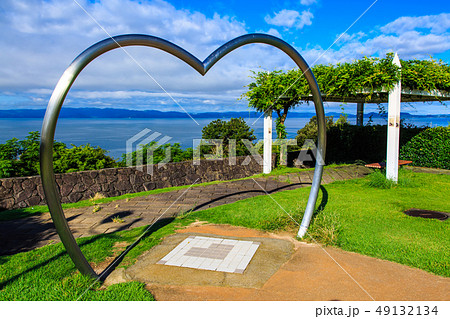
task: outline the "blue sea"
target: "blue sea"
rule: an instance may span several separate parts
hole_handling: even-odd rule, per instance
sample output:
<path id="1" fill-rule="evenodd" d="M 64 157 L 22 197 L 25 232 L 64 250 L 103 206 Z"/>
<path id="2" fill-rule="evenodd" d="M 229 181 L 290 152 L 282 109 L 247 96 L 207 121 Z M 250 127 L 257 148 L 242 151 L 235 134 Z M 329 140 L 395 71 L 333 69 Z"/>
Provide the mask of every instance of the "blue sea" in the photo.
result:
<path id="1" fill-rule="evenodd" d="M 168 142 L 181 144 L 182 148 L 192 147 L 194 139 L 200 139 L 202 134 L 202 128 L 215 119 L 197 119 L 198 125 L 191 119 L 108 119 L 71 119 L 59 118 L 55 136 L 55 140 L 70 144 L 79 145 L 88 143 L 94 146 L 98 146 L 109 151 L 109 155 L 118 158 L 126 151 L 126 141 L 145 129 L 152 130 L 143 137 L 137 140 L 136 144 L 142 141 L 153 133 L 157 132 L 161 134 L 153 140 L 158 141 L 164 137 L 171 138 Z M 21 139 L 25 138 L 30 131 L 41 131 L 42 119 L 0 119 L 0 143 L 4 143 L 5 141 L 14 137 Z M 420 126 L 445 126 L 449 125 L 450 118 L 431 117 L 410 118 L 405 122 Z M 302 128 L 309 120 L 309 118 L 291 118 L 287 117 L 286 123 L 288 138 L 295 138 L 298 129 Z M 263 139 L 263 118 L 247 118 L 246 121 L 254 131 L 255 136 L 259 139 Z M 386 124 L 386 120 L 382 118 L 374 118 L 372 124 Z M 349 122 L 356 122 L 355 118 L 350 118 Z M 274 127 L 274 139 L 275 137 L 275 124 Z"/>

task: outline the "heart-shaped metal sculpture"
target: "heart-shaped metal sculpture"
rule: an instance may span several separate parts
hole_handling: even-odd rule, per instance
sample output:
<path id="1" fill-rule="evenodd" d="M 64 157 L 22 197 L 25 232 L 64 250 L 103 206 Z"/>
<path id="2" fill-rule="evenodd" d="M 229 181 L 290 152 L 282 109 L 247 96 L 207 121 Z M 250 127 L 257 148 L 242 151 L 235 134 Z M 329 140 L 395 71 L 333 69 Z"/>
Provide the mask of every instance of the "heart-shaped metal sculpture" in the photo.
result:
<path id="1" fill-rule="evenodd" d="M 117 48 L 128 46 L 145 46 L 157 48 L 175 56 L 188 64 L 202 75 L 206 74 L 211 67 L 223 57 L 235 49 L 247 44 L 256 43 L 262 43 L 274 46 L 283 51 L 294 61 L 303 72 L 312 92 L 315 106 L 318 124 L 318 140 L 316 162 L 312 186 L 302 222 L 298 235 L 303 238 L 309 225 L 316 202 L 322 176 L 326 146 L 326 134 L 324 110 L 319 88 L 312 72 L 300 54 L 291 46 L 279 38 L 264 34 L 248 34 L 234 39 L 223 45 L 211 54 L 202 62 L 194 56 L 180 47 L 170 42 L 160 38 L 147 35 L 131 34 L 129 35 L 122 35 L 106 39 L 93 45 L 80 54 L 65 71 L 55 87 L 47 108 L 42 127 L 40 155 L 41 178 L 48 206 L 55 226 L 59 236 L 73 262 L 81 273 L 98 278 L 98 276 L 89 264 L 76 242 L 65 217 L 57 188 L 53 167 L 53 144 L 56 126 L 59 114 L 65 98 L 73 83 L 81 71 L 92 61 L 104 53 Z"/>

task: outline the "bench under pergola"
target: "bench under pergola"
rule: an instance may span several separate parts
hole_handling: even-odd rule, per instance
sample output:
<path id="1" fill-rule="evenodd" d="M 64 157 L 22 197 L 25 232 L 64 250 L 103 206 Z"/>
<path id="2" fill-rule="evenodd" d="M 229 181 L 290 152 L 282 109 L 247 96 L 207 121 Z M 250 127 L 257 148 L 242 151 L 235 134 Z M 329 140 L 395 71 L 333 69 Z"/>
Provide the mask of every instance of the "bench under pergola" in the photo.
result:
<path id="1" fill-rule="evenodd" d="M 384 90 L 373 92 L 368 91 L 356 92 L 347 97 L 329 95 L 322 93 L 322 100 L 325 102 L 356 103 L 357 107 L 356 113 L 357 125 L 363 126 L 364 114 L 364 105 L 372 103 L 378 104 L 383 103 L 388 103 L 388 129 L 387 144 L 386 173 L 387 178 L 397 182 L 398 178 L 399 154 L 400 109 L 401 102 L 411 103 L 418 102 L 441 102 L 450 100 L 450 93 L 437 90 L 430 91 L 430 92 L 406 88 L 402 88 L 400 80 L 391 91 Z M 264 119 L 264 165 L 263 172 L 268 174 L 271 170 L 272 142 L 272 115 L 267 113 Z M 302 95 L 300 100 L 307 101 L 313 101 L 312 95 Z M 400 61 L 396 53 L 392 63 L 401 68 Z"/>

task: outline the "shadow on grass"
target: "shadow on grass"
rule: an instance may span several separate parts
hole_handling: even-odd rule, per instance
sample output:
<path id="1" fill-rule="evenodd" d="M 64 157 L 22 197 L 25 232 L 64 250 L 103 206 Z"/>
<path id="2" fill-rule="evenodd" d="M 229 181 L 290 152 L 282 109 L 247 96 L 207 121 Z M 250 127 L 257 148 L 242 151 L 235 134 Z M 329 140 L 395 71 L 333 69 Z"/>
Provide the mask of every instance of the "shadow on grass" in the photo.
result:
<path id="1" fill-rule="evenodd" d="M 321 202 L 315 212 L 315 214 L 319 212 L 324 210 L 328 202 L 329 197 L 328 192 L 324 186 L 322 185 L 321 184 L 320 189 L 322 192 L 322 197 Z"/>
<path id="2" fill-rule="evenodd" d="M 2 222 L 0 224 L 0 243 L 2 243 L 0 250 L 0 255 L 12 255 L 21 252 L 25 252 L 39 247 L 41 242 L 53 239 L 56 234 L 56 230 L 52 220 L 45 220 L 38 218 L 27 218 L 29 219 L 14 220 Z M 80 216 L 82 214 L 75 214 L 77 215 L 70 216 L 65 219 L 69 222 Z"/>
<path id="3" fill-rule="evenodd" d="M 307 185 L 311 185 L 311 183 L 293 183 L 291 184 L 286 185 L 270 190 L 262 190 L 264 189 L 258 190 L 249 190 L 241 191 L 224 195 L 218 197 L 201 204 L 200 204 L 189 210 L 189 212 L 193 211 L 192 212 L 200 210 L 206 206 L 210 205 L 227 198 L 239 195 L 254 193 L 267 194 L 271 194 L 280 191 L 284 189 L 288 189 L 291 190 L 295 188 L 295 186 Z M 243 199 L 250 198 L 256 196 L 256 195 L 247 197 L 243 198 L 239 198 L 235 200 L 237 201 Z M 216 206 L 222 205 L 228 203 L 220 203 Z"/>
<path id="4" fill-rule="evenodd" d="M 29 217 L 43 213 L 40 211 L 38 211 L 31 213 L 28 211 L 21 209 L 7 210 L 3 208 L 0 208 L 0 221 L 6 221 L 19 219 Z"/>
<path id="5" fill-rule="evenodd" d="M 141 241 L 156 231 L 165 226 L 174 220 L 174 218 L 165 218 L 167 219 L 162 219 L 157 222 L 144 231 L 144 233 L 133 243 L 126 248 L 124 252 L 123 252 L 99 275 L 100 279 L 104 280 L 109 273 L 113 271 L 126 255 L 128 253 Z M 8 279 L 0 283 L 0 290 L 4 288 L 4 287 L 18 279 L 18 278 L 58 260 L 59 258 L 63 257 L 68 254 L 65 249 L 54 256 L 20 273 L 15 275 Z M 105 234 L 93 236 L 89 238 L 83 239 L 83 242 L 78 244 L 80 248 L 87 245 L 91 244 L 100 239 L 106 237 L 116 237 L 119 239 L 115 233 L 110 234 Z M 0 256 L 0 264 L 7 262 L 8 257 Z M 45 250 L 45 247 L 40 248 Z"/>
<path id="6" fill-rule="evenodd" d="M 48 259 L 32 267 L 27 269 L 21 273 L 17 274 L 10 278 L 2 282 L 0 282 L 0 290 L 2 289 L 10 283 L 14 281 L 24 275 L 47 265 L 68 254 L 65 250 Z M 98 235 L 92 237 L 85 241 L 81 244 L 78 245 L 81 247 L 87 245 L 94 242 L 98 239 L 104 235 Z M 6 257 L 3 258 L 6 259 Z"/>
<path id="7" fill-rule="evenodd" d="M 322 185 L 321 184 L 320 189 L 322 193 L 322 198 L 320 203 L 318 207 L 314 210 L 311 220 L 312 221 L 316 218 L 318 214 L 324 210 L 328 202 L 329 197 L 328 192 L 324 186 Z"/>
<path id="8" fill-rule="evenodd" d="M 149 226 L 141 236 L 134 242 L 130 245 L 117 257 L 108 265 L 104 271 L 99 274 L 99 279 L 102 281 L 106 279 L 116 268 L 130 251 L 140 243 L 144 239 L 156 231 L 165 226 L 171 223 L 175 218 L 171 217 L 172 218 L 164 218 L 159 220 L 153 224 Z"/>
<path id="9" fill-rule="evenodd" d="M 52 220 L 45 221 L 38 218 L 27 218 L 29 219 L 13 220 L 0 223 L 0 243 L 2 243 L 0 250 L 0 256 L 5 256 L 28 251 L 41 247 L 43 242 L 54 239 L 57 234 Z M 98 225 L 110 223 L 116 218 L 123 219 L 133 214 L 133 211 L 125 210 L 115 213 L 114 215 L 105 217 L 99 221 Z M 122 226 L 115 230 L 115 232 L 129 229 L 135 224 L 143 220 L 143 218 L 142 217 L 134 219 L 130 222 L 124 223 Z M 80 213 L 66 218 L 68 222 L 72 221 L 83 214 Z"/>

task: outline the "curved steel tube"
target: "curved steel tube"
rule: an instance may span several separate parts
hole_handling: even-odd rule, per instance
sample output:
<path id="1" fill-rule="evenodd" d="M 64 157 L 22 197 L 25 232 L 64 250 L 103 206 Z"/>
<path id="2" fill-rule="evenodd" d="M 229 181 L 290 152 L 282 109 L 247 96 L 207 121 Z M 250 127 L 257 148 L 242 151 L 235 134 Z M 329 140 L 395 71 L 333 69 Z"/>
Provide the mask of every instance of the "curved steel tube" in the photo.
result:
<path id="1" fill-rule="evenodd" d="M 182 48 L 166 40 L 153 36 L 134 34 L 122 35 L 106 39 L 93 45 L 80 54 L 65 71 L 56 86 L 50 99 L 45 115 L 42 128 L 40 151 L 40 157 L 41 177 L 48 206 L 57 231 L 69 255 L 79 271 L 84 274 L 97 278 L 98 276 L 91 267 L 77 244 L 69 227 L 62 208 L 53 168 L 53 143 L 58 117 L 65 98 L 72 85 L 79 74 L 92 60 L 111 50 L 127 46 L 144 46 L 153 47 L 172 54 L 188 64 L 202 75 L 206 74 L 211 67 L 223 57 L 232 51 L 244 45 L 254 43 L 263 43 L 271 45 L 285 52 L 298 66 L 304 73 L 313 95 L 318 123 L 318 140 L 316 165 L 310 194 L 305 212 L 299 232 L 300 238 L 305 234 L 313 213 L 320 185 L 323 170 L 326 147 L 326 135 L 324 110 L 319 88 L 313 74 L 300 54 L 291 46 L 282 40 L 272 36 L 263 34 L 248 34 L 234 39 L 223 45 L 211 54 L 202 62 Z"/>

